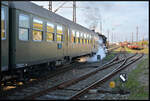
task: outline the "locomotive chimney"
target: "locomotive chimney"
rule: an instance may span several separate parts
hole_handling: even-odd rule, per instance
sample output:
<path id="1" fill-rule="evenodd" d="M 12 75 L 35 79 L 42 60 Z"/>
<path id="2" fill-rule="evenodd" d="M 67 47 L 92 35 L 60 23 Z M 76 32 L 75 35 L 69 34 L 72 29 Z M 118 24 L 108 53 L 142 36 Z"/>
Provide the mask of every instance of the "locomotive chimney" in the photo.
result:
<path id="1" fill-rule="evenodd" d="M 92 29 L 93 32 L 96 32 L 94 31 L 96 30 Z"/>

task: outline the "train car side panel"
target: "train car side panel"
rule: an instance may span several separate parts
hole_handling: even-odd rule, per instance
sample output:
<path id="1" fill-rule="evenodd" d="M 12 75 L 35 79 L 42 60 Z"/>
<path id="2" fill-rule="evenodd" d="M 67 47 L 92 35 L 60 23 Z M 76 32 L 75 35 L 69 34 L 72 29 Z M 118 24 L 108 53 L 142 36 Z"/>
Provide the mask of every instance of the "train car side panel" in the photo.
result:
<path id="1" fill-rule="evenodd" d="M 1 63 L 2 66 L 1 71 L 5 71 L 8 70 L 9 60 L 9 33 L 8 35 L 9 31 L 9 29 L 8 22 L 9 22 L 8 15 L 9 17 L 8 11 L 9 13 L 8 7 L 8 3 L 6 2 L 1 2 L 1 61 L 2 65 Z"/>

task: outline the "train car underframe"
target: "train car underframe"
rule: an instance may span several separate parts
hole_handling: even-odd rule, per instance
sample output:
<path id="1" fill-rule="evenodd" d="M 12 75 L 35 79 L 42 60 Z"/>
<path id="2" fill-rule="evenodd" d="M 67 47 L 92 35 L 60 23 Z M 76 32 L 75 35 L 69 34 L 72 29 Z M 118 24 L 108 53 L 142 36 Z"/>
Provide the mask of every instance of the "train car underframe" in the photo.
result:
<path id="1" fill-rule="evenodd" d="M 94 54 L 93 52 L 91 53 L 80 56 L 73 57 L 67 56 L 63 57 L 65 58 L 59 60 L 51 61 L 44 63 L 32 65 L 27 65 L 23 67 L 16 67 L 12 69 L 10 69 L 7 71 L 3 71 L 1 74 L 1 81 L 3 82 L 7 81 L 6 82 L 11 79 L 11 80 L 15 80 L 19 81 L 24 82 L 28 80 L 35 75 L 37 75 L 38 76 L 40 71 L 55 71 L 57 66 L 59 67 L 59 66 L 72 63 L 74 60 L 83 56 L 93 56 Z"/>

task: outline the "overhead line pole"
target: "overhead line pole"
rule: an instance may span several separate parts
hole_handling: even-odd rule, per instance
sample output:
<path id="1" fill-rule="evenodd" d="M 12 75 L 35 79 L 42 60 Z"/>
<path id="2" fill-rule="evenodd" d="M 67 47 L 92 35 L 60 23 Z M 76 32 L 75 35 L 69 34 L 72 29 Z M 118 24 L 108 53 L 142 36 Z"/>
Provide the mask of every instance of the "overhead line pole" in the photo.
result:
<path id="1" fill-rule="evenodd" d="M 100 31 L 102 34 L 102 18 L 100 13 Z"/>
<path id="2" fill-rule="evenodd" d="M 113 42 L 113 31 L 112 33 L 112 44 Z"/>
<path id="3" fill-rule="evenodd" d="M 62 6 L 66 3 L 64 3 L 57 8 L 54 12 L 58 11 L 60 8 L 73 8 L 73 22 L 76 23 L 76 7 L 77 9 L 76 5 L 76 1 L 73 1 L 73 7 L 64 7 Z"/>
<path id="4" fill-rule="evenodd" d="M 114 43 L 116 39 L 115 38 L 115 34 L 114 32 L 113 37 Z"/>
<path id="5" fill-rule="evenodd" d="M 52 11 L 52 1 L 49 1 L 49 10 Z"/>
<path id="6" fill-rule="evenodd" d="M 73 22 L 76 23 L 76 1 L 73 1 Z"/>
<path id="7" fill-rule="evenodd" d="M 107 31 L 108 33 L 108 42 L 107 46 L 109 49 L 109 30 Z"/>
<path id="8" fill-rule="evenodd" d="M 132 44 L 133 42 L 133 31 L 132 33 Z"/>
<path id="9" fill-rule="evenodd" d="M 100 19 L 100 32 L 102 35 L 102 21 Z"/>
<path id="10" fill-rule="evenodd" d="M 67 2 L 65 2 L 57 8 L 54 12 L 58 11 L 59 9 L 63 7 L 63 5 Z"/>
<path id="11" fill-rule="evenodd" d="M 108 42 L 109 40 L 109 29 L 108 31 Z"/>
<path id="12" fill-rule="evenodd" d="M 138 26 L 136 27 L 137 31 L 136 36 L 137 37 L 136 40 L 138 43 Z"/>

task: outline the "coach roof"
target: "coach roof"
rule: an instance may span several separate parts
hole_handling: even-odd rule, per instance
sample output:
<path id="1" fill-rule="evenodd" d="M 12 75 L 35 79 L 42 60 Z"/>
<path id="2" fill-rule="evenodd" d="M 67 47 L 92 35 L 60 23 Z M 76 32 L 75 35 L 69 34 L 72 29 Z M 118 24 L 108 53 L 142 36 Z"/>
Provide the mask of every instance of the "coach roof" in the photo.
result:
<path id="1" fill-rule="evenodd" d="M 92 31 L 82 26 L 71 21 L 70 20 L 63 17 L 55 13 L 50 11 L 35 4 L 31 2 L 27 1 L 9 1 L 9 6 L 12 8 L 14 8 L 22 10 L 33 14 L 37 15 L 41 17 L 43 17 L 43 16 L 48 19 L 50 17 L 51 17 L 56 21 L 58 21 L 62 23 L 63 24 L 71 25 L 76 27 L 80 29 L 81 28 L 88 32 L 93 33 Z"/>
<path id="2" fill-rule="evenodd" d="M 1 1 L 2 5 L 7 5 L 8 7 L 8 1 L 2 1 L 2 3 Z"/>

